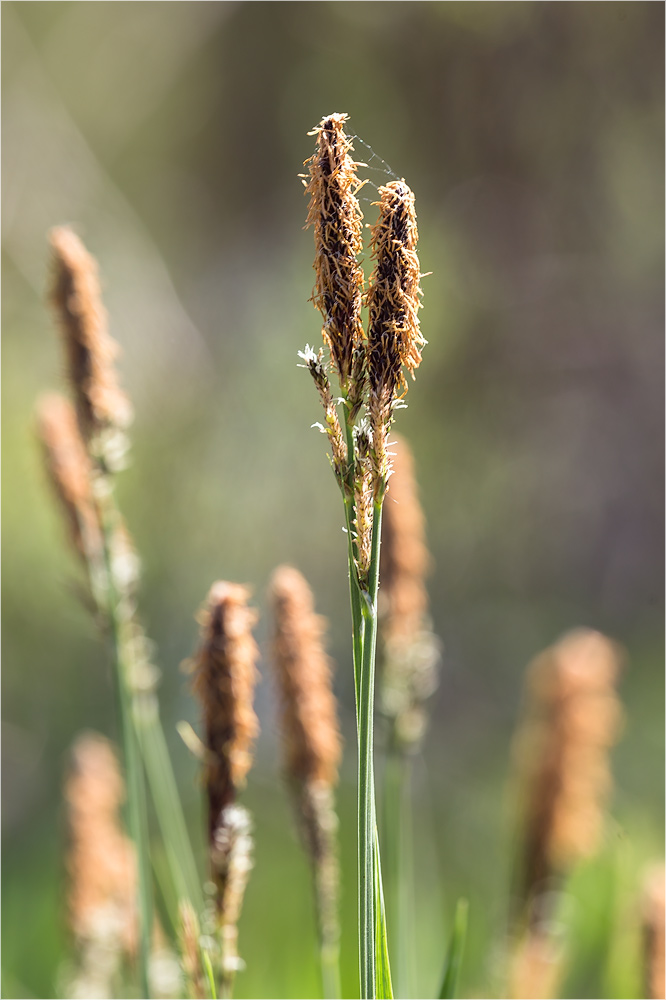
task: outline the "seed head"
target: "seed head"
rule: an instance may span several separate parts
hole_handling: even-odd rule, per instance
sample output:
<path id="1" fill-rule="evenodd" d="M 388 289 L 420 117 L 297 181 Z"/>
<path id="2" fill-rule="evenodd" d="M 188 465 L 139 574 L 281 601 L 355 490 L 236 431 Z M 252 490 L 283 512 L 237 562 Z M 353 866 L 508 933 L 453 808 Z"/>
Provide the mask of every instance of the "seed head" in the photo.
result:
<path id="1" fill-rule="evenodd" d="M 438 686 L 437 668 L 440 658 L 439 640 L 432 632 L 428 615 L 428 601 L 425 580 L 431 562 L 425 539 L 425 520 L 419 500 L 413 460 L 410 448 L 405 440 L 396 436 L 393 467 L 388 495 L 383 506 L 383 533 L 380 574 L 381 582 L 380 598 L 382 661 L 380 693 L 382 712 L 391 722 L 390 739 L 393 746 L 405 752 L 415 752 L 421 744 L 427 725 L 425 702 Z"/>
<path id="2" fill-rule="evenodd" d="M 418 311 L 420 307 L 420 267 L 416 249 L 418 237 L 413 193 L 402 179 L 380 187 L 379 218 L 372 228 L 371 243 L 375 265 L 367 293 L 369 316 L 367 353 L 367 375 L 369 383 L 368 411 L 373 432 L 376 490 L 380 494 L 385 486 L 389 470 L 386 448 L 386 436 L 399 390 L 406 391 L 403 365 L 412 375 L 421 361 L 421 348 L 425 343 L 419 328 Z"/>
<path id="3" fill-rule="evenodd" d="M 101 531 L 91 488 L 91 463 L 80 435 L 74 409 L 66 398 L 53 394 L 42 399 L 38 407 L 38 434 L 41 442 L 46 470 L 56 495 L 64 512 L 73 546 L 86 564 L 92 554 L 101 551 Z"/>
<path id="4" fill-rule="evenodd" d="M 110 743 L 98 734 L 85 734 L 79 738 L 73 748 L 71 769 L 65 788 L 69 825 L 68 871 L 70 880 L 69 903 L 70 925 L 78 943 L 83 946 L 104 939 L 111 948 L 132 952 L 136 943 L 136 912 L 135 907 L 136 863 L 133 845 L 120 828 L 119 811 L 125 792 L 116 757 Z"/>
<path id="5" fill-rule="evenodd" d="M 335 402 L 332 396 L 330 382 L 325 366 L 323 354 L 323 347 L 317 354 L 311 347 L 306 346 L 305 350 L 299 354 L 312 376 L 323 405 L 325 424 L 323 428 L 328 437 L 331 448 L 331 462 L 337 479 L 340 485 L 344 486 L 346 480 L 347 464 L 347 449 L 340 424 Z"/>
<path id="6" fill-rule="evenodd" d="M 335 700 L 331 687 L 331 666 L 323 645 L 324 620 L 315 613 L 312 594 L 304 577 L 293 567 L 281 566 L 275 571 L 271 583 L 271 596 L 275 625 L 273 644 L 273 660 L 281 693 L 283 738 L 285 742 L 286 768 L 289 778 L 299 785 L 320 782 L 329 786 L 337 783 L 337 770 L 341 754 L 341 743 L 336 714 Z"/>
<path id="7" fill-rule="evenodd" d="M 356 453 L 355 485 L 354 494 L 356 563 L 360 581 L 367 582 L 371 559 L 372 535 L 374 512 L 374 502 L 372 478 L 372 433 L 368 422 L 365 418 L 354 430 Z"/>
<path id="8" fill-rule="evenodd" d="M 428 599 L 425 579 L 432 563 L 425 539 L 425 519 L 419 499 L 413 456 L 408 442 L 400 436 L 393 435 L 393 467 L 387 499 L 383 509 L 383 531 L 380 575 L 382 583 L 381 594 L 384 632 L 389 638 L 402 637 L 409 639 L 421 630 L 428 609 Z"/>
<path id="9" fill-rule="evenodd" d="M 75 396 L 77 416 L 82 437 L 87 444 L 99 436 L 127 426 L 131 419 L 131 408 L 127 398 L 118 385 L 114 362 L 118 352 L 118 346 L 108 333 L 106 312 L 101 301 L 97 264 L 74 232 L 65 226 L 52 229 L 50 236 L 54 266 L 51 300 L 61 327 L 66 353 L 68 372 Z"/>
<path id="10" fill-rule="evenodd" d="M 620 664 L 619 648 L 602 634 L 589 630 L 580 630 L 568 634 L 538 657 L 529 668 L 527 683 L 527 717 L 516 746 L 517 764 L 523 775 L 525 791 L 525 834 L 522 897 L 527 900 L 543 892 L 549 878 L 566 872 L 577 860 L 595 853 L 603 828 L 605 804 L 612 786 L 608 755 L 620 732 L 622 712 L 615 690 Z"/>
<path id="11" fill-rule="evenodd" d="M 310 134 L 317 135 L 317 149 L 304 165 L 308 167 L 310 180 L 306 188 L 310 201 L 306 226 L 314 225 L 316 282 L 312 300 L 322 314 L 324 322 L 322 333 L 329 346 L 342 386 L 346 389 L 350 378 L 354 349 L 364 340 L 360 315 L 362 302 L 363 273 L 357 257 L 362 248 L 362 215 L 356 195 L 361 183 L 356 174 L 357 165 L 351 157 L 352 144 L 343 129 L 348 115 L 336 113 L 324 117 L 319 125 Z"/>
<path id="12" fill-rule="evenodd" d="M 205 779 L 209 808 L 209 838 L 212 846 L 222 811 L 234 801 L 238 789 L 243 786 L 252 761 L 251 749 L 258 732 L 258 721 L 253 708 L 253 694 L 258 675 L 256 667 L 258 652 L 251 630 L 256 621 L 256 612 L 247 606 L 249 591 L 244 586 L 218 581 L 212 587 L 199 618 L 201 626 L 201 646 L 193 662 L 194 676 L 194 689 L 202 704 L 207 755 L 205 769 Z"/>

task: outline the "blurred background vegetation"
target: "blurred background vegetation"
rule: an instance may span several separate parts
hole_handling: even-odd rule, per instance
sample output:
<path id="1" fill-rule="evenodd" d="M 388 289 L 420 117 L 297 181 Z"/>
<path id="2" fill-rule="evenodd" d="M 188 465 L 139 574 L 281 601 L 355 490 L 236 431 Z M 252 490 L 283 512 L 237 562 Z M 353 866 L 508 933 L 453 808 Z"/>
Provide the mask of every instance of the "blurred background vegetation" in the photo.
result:
<path id="1" fill-rule="evenodd" d="M 158 645 L 165 721 L 193 830 L 201 822 L 195 765 L 174 732 L 177 720 L 197 718 L 180 664 L 196 642 L 195 612 L 216 577 L 249 582 L 262 615 L 257 635 L 266 654 L 265 586 L 274 565 L 288 560 L 305 572 L 328 619 L 347 744 L 340 799 L 343 824 L 346 995 L 356 989 L 353 693 L 342 511 L 321 438 L 310 426 L 321 414 L 309 377 L 296 367 L 298 349 L 319 339 L 320 319 L 307 301 L 313 284 L 311 232 L 302 232 L 306 205 L 297 175 L 314 142 L 305 135 L 326 112 L 348 111 L 352 127 L 416 192 L 425 293 L 422 326 L 429 345 L 399 425 L 415 452 L 432 553 L 431 611 L 446 652 L 425 750 L 416 767 L 419 995 L 433 995 L 458 894 L 469 896 L 471 924 L 461 986 L 465 995 L 491 995 L 505 919 L 511 835 L 510 750 L 525 665 L 535 653 L 573 625 L 594 626 L 622 642 L 628 653 L 622 688 L 628 723 L 614 757 L 617 786 L 605 854 L 578 874 L 578 956 L 567 987 L 571 996 L 636 996 L 635 901 L 643 863 L 663 855 L 663 5 L 651 2 L 3 3 L 3 551 L 3 996 L 52 997 L 66 946 L 61 785 L 68 746 L 83 727 L 117 734 L 106 654 L 76 593 L 76 569 L 42 473 L 32 420 L 36 396 L 63 383 L 60 348 L 45 303 L 48 227 L 71 221 L 100 262 L 112 332 L 123 346 L 122 376 L 135 404 L 132 465 L 120 480 L 121 501 L 144 562 L 141 614 Z M 245 800 L 256 818 L 256 862 L 239 934 L 247 969 L 238 979 L 237 996 L 309 997 L 318 990 L 309 883 L 279 778 L 273 686 L 265 668 L 257 702 L 263 730 Z M 628 952 L 608 949 L 605 922 Z"/>

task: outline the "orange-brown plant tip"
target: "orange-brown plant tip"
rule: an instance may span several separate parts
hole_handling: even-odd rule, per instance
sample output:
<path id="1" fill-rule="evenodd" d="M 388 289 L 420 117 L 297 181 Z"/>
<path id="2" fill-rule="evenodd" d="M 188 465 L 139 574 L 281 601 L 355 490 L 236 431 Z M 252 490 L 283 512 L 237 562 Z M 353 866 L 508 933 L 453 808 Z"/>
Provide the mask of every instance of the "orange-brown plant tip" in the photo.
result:
<path id="1" fill-rule="evenodd" d="M 68 400 L 54 393 L 39 401 L 37 413 L 38 434 L 43 450 L 46 470 L 66 517 L 72 542 L 83 559 L 90 555 L 91 549 L 100 546 L 101 536 L 92 496 L 90 461 L 80 435 L 74 409 Z"/>
<path id="2" fill-rule="evenodd" d="M 425 539 L 425 521 L 419 498 L 412 453 L 407 440 L 397 435 L 393 435 L 394 454 L 388 494 L 383 510 L 383 533 L 380 576 L 382 583 L 381 597 L 384 607 L 384 632 L 387 638 L 414 636 L 423 626 L 428 603 L 425 579 L 431 562 Z"/>
<path id="3" fill-rule="evenodd" d="M 578 859 L 592 854 L 598 845 L 603 826 L 604 808 L 612 783 L 607 753 L 619 736 L 623 712 L 614 689 L 621 663 L 620 652 L 616 644 L 597 632 L 582 629 L 568 634 L 534 661 L 528 672 L 528 716 L 517 745 L 518 764 L 526 778 L 526 890 L 531 892 L 544 883 L 550 873 L 564 871 Z"/>
<path id="4" fill-rule="evenodd" d="M 331 786 L 337 782 L 337 770 L 341 755 L 341 742 L 331 681 L 331 666 L 323 645 L 324 620 L 315 613 L 312 593 L 304 577 L 291 566 L 280 566 L 273 574 L 270 590 L 275 622 L 273 658 L 281 694 L 282 710 L 282 725 L 286 756 L 286 769 L 290 778 L 301 786 L 315 781 Z"/>
<path id="5" fill-rule="evenodd" d="M 357 257 L 362 248 L 362 215 L 356 194 L 360 185 L 356 171 L 357 166 L 350 154 L 352 146 L 342 127 L 348 116 L 336 113 L 324 118 L 312 134 L 317 134 L 317 149 L 304 165 L 309 168 L 310 180 L 306 188 L 310 200 L 306 226 L 314 225 L 316 282 L 312 300 L 323 316 L 323 335 L 329 346 L 342 383 L 346 385 L 351 374 L 354 349 L 363 339 L 361 319 L 363 272 Z"/>
<path id="6" fill-rule="evenodd" d="M 120 934 L 126 948 L 131 951 L 135 945 L 136 917 L 134 902 L 136 878 L 136 865 L 133 845 L 120 829 L 118 810 L 124 798 L 124 786 L 114 751 L 108 741 L 99 735 L 90 733 L 79 737 L 72 750 L 71 769 L 65 788 L 65 798 L 68 808 L 70 839 L 68 866 L 70 881 L 69 907 L 72 930 L 78 938 L 94 937 L 102 932 L 102 921 L 109 921 L 108 934 Z"/>
<path id="7" fill-rule="evenodd" d="M 77 413 L 83 437 L 87 441 L 102 429 L 127 426 L 131 418 L 131 409 L 128 399 L 119 387 L 114 366 L 118 346 L 108 333 L 106 312 L 102 304 L 96 261 L 88 252 L 77 235 L 69 227 L 57 227 L 50 232 L 50 241 L 53 254 L 54 269 L 51 299 L 62 329 L 69 375 L 75 393 Z"/>
<path id="8" fill-rule="evenodd" d="M 420 266 L 416 249 L 418 239 L 414 195 L 403 179 L 380 187 L 379 216 L 371 232 L 372 255 L 375 265 L 367 294 L 369 310 L 368 345 L 368 374 L 372 393 L 376 395 L 386 392 L 391 398 L 400 385 L 406 388 L 402 371 L 403 365 L 412 375 L 421 362 L 421 348 L 426 343 L 420 331 L 418 313 L 420 306 Z"/>
<path id="9" fill-rule="evenodd" d="M 218 581 L 212 587 L 199 619 L 201 624 L 201 645 L 193 665 L 195 670 L 194 687 L 202 705 L 207 753 L 205 780 L 209 803 L 209 835 L 212 840 L 222 810 L 234 800 L 237 790 L 243 785 L 252 762 L 252 747 L 258 732 L 258 721 L 253 708 L 253 695 L 258 676 L 256 665 L 258 649 L 251 631 L 257 619 L 256 611 L 248 606 L 249 590 L 241 585 Z"/>

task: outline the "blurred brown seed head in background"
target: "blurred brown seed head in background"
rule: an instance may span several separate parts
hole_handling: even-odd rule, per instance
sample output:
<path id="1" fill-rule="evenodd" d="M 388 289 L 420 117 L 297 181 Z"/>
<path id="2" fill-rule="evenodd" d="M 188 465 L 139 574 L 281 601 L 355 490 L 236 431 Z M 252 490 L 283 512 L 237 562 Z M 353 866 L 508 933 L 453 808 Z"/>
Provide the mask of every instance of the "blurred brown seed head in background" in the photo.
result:
<path id="1" fill-rule="evenodd" d="M 61 327 L 66 354 L 68 373 L 75 395 L 77 416 L 82 436 L 87 443 L 102 431 L 126 427 L 132 416 L 130 403 L 118 384 L 114 363 L 118 353 L 118 346 L 108 333 L 107 316 L 101 300 L 97 263 L 88 252 L 77 235 L 68 227 L 57 227 L 50 232 L 50 240 L 53 253 L 53 280 L 50 298 Z"/>
<path id="2" fill-rule="evenodd" d="M 392 464 L 393 470 L 383 511 L 383 532 L 380 575 L 381 583 L 380 599 L 384 633 L 390 638 L 399 637 L 408 638 L 420 630 L 428 610 L 428 598 L 425 582 L 431 563 L 425 536 L 425 519 L 419 499 L 413 456 L 408 441 L 394 433 L 392 442 L 395 446 Z"/>
<path id="3" fill-rule="evenodd" d="M 89 733 L 81 736 L 73 747 L 70 773 L 65 787 L 70 842 L 67 863 L 70 882 L 69 901 L 70 925 L 77 940 L 84 942 L 104 937 L 117 941 L 128 952 L 134 951 L 136 944 L 136 859 L 133 845 L 120 827 L 119 810 L 126 795 L 116 756 L 110 743 L 100 735 Z"/>
<path id="4" fill-rule="evenodd" d="M 534 660 L 528 671 L 526 719 L 515 746 L 517 765 L 523 780 L 525 799 L 525 826 L 523 894 L 525 899 L 544 890 L 550 876 L 564 873 L 578 860 L 593 854 L 598 847 L 603 830 L 606 803 L 612 787 L 608 752 L 619 736 L 623 714 L 615 689 L 621 662 L 620 647 L 598 632 L 582 629 L 568 634 Z"/>
<path id="5" fill-rule="evenodd" d="M 101 531 L 92 493 L 91 482 L 91 464 L 80 434 L 73 405 L 66 399 L 56 394 L 45 396 L 37 406 L 38 434 L 42 447 L 46 470 L 66 518 L 71 540 L 80 557 L 86 562 L 93 552 L 101 551 Z"/>
<path id="6" fill-rule="evenodd" d="M 258 721 L 253 708 L 253 695 L 258 676 L 256 665 L 258 649 L 251 631 L 257 619 L 256 611 L 247 605 L 249 590 L 244 586 L 226 582 L 217 582 L 212 587 L 199 617 L 201 628 L 201 646 L 192 664 L 194 672 L 194 689 L 202 704 L 206 753 L 205 780 L 209 806 L 209 837 L 212 844 L 222 810 L 234 801 L 237 790 L 242 787 L 252 762 L 252 746 L 259 730 Z"/>
<path id="7" fill-rule="evenodd" d="M 431 561 L 425 538 L 425 519 L 420 503 L 412 453 L 406 440 L 396 435 L 393 440 L 394 451 L 389 489 L 383 507 L 383 536 L 381 552 L 379 604 L 381 649 L 380 692 L 380 710 L 391 722 L 390 743 L 394 749 L 411 752 L 419 748 L 426 730 L 428 717 L 424 704 L 437 687 L 440 643 L 432 631 L 428 613 L 428 598 L 425 581 Z"/>
<path id="8" fill-rule="evenodd" d="M 337 784 L 337 771 L 341 756 L 341 739 L 338 725 L 335 700 L 332 690 L 331 665 L 323 644 L 325 620 L 315 613 L 312 593 L 303 575 L 290 566 L 281 566 L 273 574 L 270 590 L 275 624 L 273 644 L 273 658 L 281 695 L 283 737 L 285 742 L 286 768 L 289 778 L 299 784 L 319 782 L 329 785 Z"/>

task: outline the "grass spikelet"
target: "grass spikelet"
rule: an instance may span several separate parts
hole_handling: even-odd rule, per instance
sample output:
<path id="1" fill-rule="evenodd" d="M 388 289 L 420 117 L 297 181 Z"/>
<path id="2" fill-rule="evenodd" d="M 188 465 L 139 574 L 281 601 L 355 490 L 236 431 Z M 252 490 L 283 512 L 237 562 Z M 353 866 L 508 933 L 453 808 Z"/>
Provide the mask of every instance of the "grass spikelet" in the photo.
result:
<path id="1" fill-rule="evenodd" d="M 65 515 L 71 541 L 77 553 L 87 566 L 92 558 L 98 559 L 102 546 L 101 531 L 92 493 L 91 482 L 91 464 L 79 431 L 74 408 L 68 400 L 56 394 L 51 394 L 43 398 L 37 406 L 38 434 L 42 447 L 45 466 L 55 494 Z"/>
<path id="2" fill-rule="evenodd" d="M 665 948 L 666 920 L 665 907 L 665 884 L 666 872 L 663 865 L 657 865 L 649 871 L 644 884 L 642 922 L 645 986 L 645 996 L 651 1000 L 657 1000 L 664 997 L 666 992 Z"/>
<path id="3" fill-rule="evenodd" d="M 219 966 L 222 996 L 231 996 L 234 975 L 242 966 L 237 950 L 237 925 L 247 881 L 252 865 L 251 821 L 248 812 L 236 803 L 236 795 L 243 786 L 252 761 L 252 747 L 258 732 L 258 721 L 253 708 L 253 694 L 258 675 L 256 664 L 258 649 L 251 631 L 257 617 L 255 611 L 247 605 L 249 590 L 243 586 L 221 581 L 214 584 L 199 618 L 202 631 L 200 649 L 193 663 L 195 690 L 202 704 L 204 721 L 204 743 L 206 751 L 204 778 L 208 802 L 209 861 L 212 880 L 215 886 L 215 922 L 220 948 Z"/>
<path id="4" fill-rule="evenodd" d="M 275 634 L 273 642 L 273 657 L 281 692 L 287 774 L 298 784 L 318 782 L 333 786 L 337 781 L 337 769 L 341 755 L 341 743 L 336 714 L 335 700 L 331 688 L 331 666 L 323 647 L 324 620 L 314 612 L 313 597 L 307 582 L 297 570 L 289 566 L 281 566 L 275 571 L 271 583 L 271 597 L 275 622 Z"/>
<path id="5" fill-rule="evenodd" d="M 280 566 L 273 575 L 270 588 L 275 624 L 273 659 L 281 694 L 282 718 L 286 773 L 294 795 L 298 824 L 312 864 L 325 996 L 339 996 L 338 947 L 339 932 L 337 906 L 339 877 L 336 840 L 337 818 L 334 807 L 333 787 L 337 784 L 341 747 L 335 700 L 331 685 L 331 667 L 323 645 L 324 620 L 315 613 L 312 593 L 304 577 L 291 566 Z"/>
<path id="6" fill-rule="evenodd" d="M 384 531 L 380 569 L 381 580 L 380 605 L 382 646 L 381 710 L 391 721 L 390 743 L 397 749 L 414 750 L 419 746 L 426 727 L 425 701 L 437 686 L 438 641 L 431 631 L 428 616 L 428 598 L 425 580 L 430 567 L 430 557 L 425 538 L 425 520 L 419 499 L 412 453 L 406 440 L 396 436 L 394 440 L 393 469 L 383 515 Z"/>
<path id="7" fill-rule="evenodd" d="M 568 634 L 538 657 L 529 668 L 527 684 L 527 720 L 517 746 L 517 763 L 525 778 L 525 835 L 523 859 L 522 897 L 527 900 L 545 889 L 550 878 L 564 875 L 578 860 L 594 854 L 602 834 L 606 801 L 613 785 L 607 756 L 619 733 L 623 713 L 614 688 L 621 664 L 618 646 L 599 633 L 589 630 L 578 630 Z"/>
<path id="8" fill-rule="evenodd" d="M 403 366 L 413 375 L 421 360 L 421 348 L 426 343 L 419 329 L 418 311 L 420 307 L 420 266 L 416 249 L 418 240 L 414 196 L 407 184 L 402 179 L 380 187 L 379 216 L 371 231 L 372 255 L 375 265 L 366 296 L 369 312 L 367 359 L 369 387 L 368 411 L 373 433 L 375 467 L 376 495 L 380 495 L 385 488 L 389 472 L 386 438 L 399 390 L 406 391 Z"/>
<path id="9" fill-rule="evenodd" d="M 246 604 L 250 592 L 244 586 L 220 581 L 214 584 L 198 619 L 201 625 L 201 646 L 193 664 L 194 674 L 194 689 L 202 704 L 207 755 L 204 781 L 208 797 L 209 815 L 208 829 L 211 845 L 223 809 L 234 801 L 237 792 L 243 785 L 252 761 L 252 747 L 258 732 L 258 721 L 253 708 L 253 692 L 258 677 L 256 666 L 258 651 L 251 629 L 256 622 L 256 612 Z"/>
<path id="10" fill-rule="evenodd" d="M 324 117 L 311 134 L 317 136 L 317 149 L 304 164 L 309 170 L 309 182 L 305 191 L 311 195 L 306 226 L 314 225 L 316 282 L 312 301 L 320 311 L 324 321 L 322 333 L 331 350 L 332 357 L 340 379 L 341 386 L 346 389 L 352 369 L 354 351 L 363 339 L 361 319 L 363 272 L 357 258 L 362 248 L 362 215 L 356 194 L 361 184 L 356 173 L 357 165 L 351 157 L 352 145 L 343 128 L 348 115 L 336 113 Z"/>
<path id="11" fill-rule="evenodd" d="M 120 827 L 119 812 L 125 793 L 116 756 L 109 742 L 97 734 L 88 733 L 81 736 L 73 747 L 70 772 L 65 788 L 69 833 L 69 846 L 67 864 L 70 885 L 68 899 L 69 921 L 77 949 L 76 971 L 72 978 L 70 995 L 75 997 L 114 996 L 114 983 L 124 956 L 135 953 L 137 945 L 136 860 L 133 845 Z"/>
<path id="12" fill-rule="evenodd" d="M 75 396 L 77 416 L 82 436 L 87 443 L 104 438 L 107 446 L 114 431 L 127 426 L 131 419 L 131 405 L 118 384 L 114 364 L 119 348 L 108 332 L 107 316 L 101 300 L 97 264 L 76 234 L 69 227 L 57 227 L 50 232 L 50 239 L 53 255 L 53 278 L 51 300 L 61 327 L 66 354 L 68 372 Z"/>
<path id="13" fill-rule="evenodd" d="M 306 346 L 305 350 L 299 354 L 311 374 L 323 406 L 325 423 L 323 429 L 328 437 L 331 448 L 331 463 L 339 484 L 343 489 L 346 481 L 347 459 L 347 449 L 344 439 L 324 360 L 322 348 L 317 354 L 311 347 Z"/>

